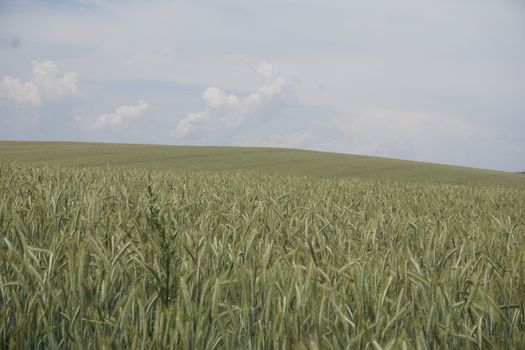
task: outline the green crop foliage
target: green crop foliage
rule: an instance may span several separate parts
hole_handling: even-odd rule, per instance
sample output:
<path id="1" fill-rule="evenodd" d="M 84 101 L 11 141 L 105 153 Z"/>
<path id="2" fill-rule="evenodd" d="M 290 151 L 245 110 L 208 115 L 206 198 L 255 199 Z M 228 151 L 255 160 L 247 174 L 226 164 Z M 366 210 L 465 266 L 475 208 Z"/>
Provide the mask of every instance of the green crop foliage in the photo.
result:
<path id="1" fill-rule="evenodd" d="M 436 183 L 478 185 L 497 185 L 525 190 L 525 177 L 521 174 L 402 160 L 345 154 L 277 148 L 177 146 L 86 143 L 74 142 L 40 142 L 0 141 L 0 160 L 15 161 L 20 164 L 36 164 L 81 167 L 104 167 L 181 171 L 205 171 L 220 173 L 235 171 L 323 178 L 339 178 L 356 177 L 366 179 L 418 183 Z"/>
<path id="2" fill-rule="evenodd" d="M 516 188 L 490 185 L 463 185 L 398 182 L 377 179 L 308 177 L 237 171 L 190 172 L 148 169 L 89 168 L 7 163 L 0 163 L 0 347 L 20 349 L 47 348 L 306 349 L 440 349 L 525 348 L 525 191 Z"/>

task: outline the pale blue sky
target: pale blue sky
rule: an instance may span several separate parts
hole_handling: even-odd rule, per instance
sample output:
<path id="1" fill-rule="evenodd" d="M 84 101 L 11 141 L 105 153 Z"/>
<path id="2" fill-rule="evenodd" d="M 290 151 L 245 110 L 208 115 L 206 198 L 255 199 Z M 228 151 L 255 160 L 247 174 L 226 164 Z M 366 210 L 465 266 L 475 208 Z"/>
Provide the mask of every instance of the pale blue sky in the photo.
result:
<path id="1" fill-rule="evenodd" d="M 102 0 L 54 1 L 0 0 L 0 139 L 53 140 L 290 147 L 373 155 L 514 171 L 525 170 L 525 7 L 519 0 L 463 0 L 333 1 L 295 0 L 243 1 L 239 0 L 165 1 L 106 1 Z"/>

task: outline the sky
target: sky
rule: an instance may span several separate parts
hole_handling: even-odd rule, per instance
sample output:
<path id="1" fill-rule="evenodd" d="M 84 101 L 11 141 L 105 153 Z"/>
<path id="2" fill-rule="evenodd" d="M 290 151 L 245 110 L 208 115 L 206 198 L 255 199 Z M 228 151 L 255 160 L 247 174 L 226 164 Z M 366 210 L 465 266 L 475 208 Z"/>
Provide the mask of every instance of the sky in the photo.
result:
<path id="1" fill-rule="evenodd" d="M 117 0 L 0 0 L 0 140 L 55 140 L 190 145 L 266 146 L 296 148 L 369 155 L 510 171 L 525 171 L 525 4 L 520 0 L 373 0 L 365 1 L 277 0 L 257 1 L 235 0 L 150 1 Z"/>

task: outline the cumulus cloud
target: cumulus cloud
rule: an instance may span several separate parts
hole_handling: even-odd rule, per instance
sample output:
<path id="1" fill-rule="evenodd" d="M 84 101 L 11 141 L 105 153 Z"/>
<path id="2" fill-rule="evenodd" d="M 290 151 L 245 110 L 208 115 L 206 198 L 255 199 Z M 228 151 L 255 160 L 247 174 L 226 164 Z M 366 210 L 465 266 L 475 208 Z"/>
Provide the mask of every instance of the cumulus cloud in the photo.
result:
<path id="1" fill-rule="evenodd" d="M 91 119 L 87 119 L 77 116 L 74 118 L 77 124 L 84 129 L 89 130 L 94 130 L 106 128 L 114 128 L 121 125 L 127 120 L 141 117 L 149 107 L 149 103 L 142 101 L 135 105 L 125 105 L 118 107 L 113 113 L 106 113 Z"/>
<path id="2" fill-rule="evenodd" d="M 261 79 L 261 84 L 257 90 L 243 98 L 236 95 L 227 93 L 225 90 L 217 87 L 209 87 L 203 92 L 202 96 L 206 104 L 205 110 L 188 114 L 186 118 L 182 119 L 172 131 L 173 136 L 183 137 L 196 130 L 212 127 L 213 128 L 236 128 L 240 126 L 242 122 L 249 118 L 258 118 L 266 116 L 271 112 L 274 112 L 284 105 L 291 94 L 291 85 L 289 81 L 277 71 L 273 65 L 267 62 L 262 62 L 255 67 L 255 72 Z"/>
<path id="3" fill-rule="evenodd" d="M 0 83 L 0 94 L 4 96 L 8 99 L 12 100 L 18 105 L 28 104 L 29 105 L 37 105 L 40 103 L 41 99 L 38 87 L 32 82 L 21 82 L 20 79 L 7 76 Z"/>
<path id="4" fill-rule="evenodd" d="M 78 86 L 77 88 L 78 79 L 77 74 L 72 72 L 61 74 L 59 72 L 58 65 L 52 61 L 44 61 L 42 62 L 35 60 L 32 62 L 33 70 L 33 80 L 38 86 L 42 88 L 47 95 L 54 98 L 78 93 Z"/>
<path id="5" fill-rule="evenodd" d="M 68 95 L 73 95 L 78 93 L 78 79 L 77 74 L 72 72 L 60 74 L 57 63 L 50 61 L 45 61 L 41 62 L 34 60 L 32 63 L 32 79 L 27 82 L 23 82 L 18 78 L 14 78 L 10 76 L 6 76 L 0 83 L 0 94 L 20 105 L 26 104 L 29 105 L 39 105 L 42 99 L 42 94 L 51 98 L 56 98 Z"/>
<path id="6" fill-rule="evenodd" d="M 199 113 L 191 113 L 185 118 L 179 122 L 176 128 L 172 132 L 177 135 L 185 135 L 189 133 L 193 126 L 195 124 L 199 122 L 204 119 L 207 116 L 205 112 L 201 112 Z"/>

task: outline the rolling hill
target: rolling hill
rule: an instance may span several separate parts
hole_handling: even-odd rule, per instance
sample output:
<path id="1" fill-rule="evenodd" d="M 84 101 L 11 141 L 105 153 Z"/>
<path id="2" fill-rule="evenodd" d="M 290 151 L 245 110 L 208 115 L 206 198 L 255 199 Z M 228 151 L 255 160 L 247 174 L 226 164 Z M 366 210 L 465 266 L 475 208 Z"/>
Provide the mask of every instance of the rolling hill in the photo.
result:
<path id="1" fill-rule="evenodd" d="M 475 184 L 498 185 L 525 189 L 525 176 L 518 174 L 489 170 L 384 158 L 335 153 L 277 148 L 221 147 L 114 144 L 72 142 L 44 142 L 0 141 L 0 160 L 13 161 L 20 164 L 29 163 L 42 163 L 62 166 L 148 168 L 181 171 L 252 171 L 297 176 L 330 177 L 358 177 L 371 179 L 428 183 Z"/>

